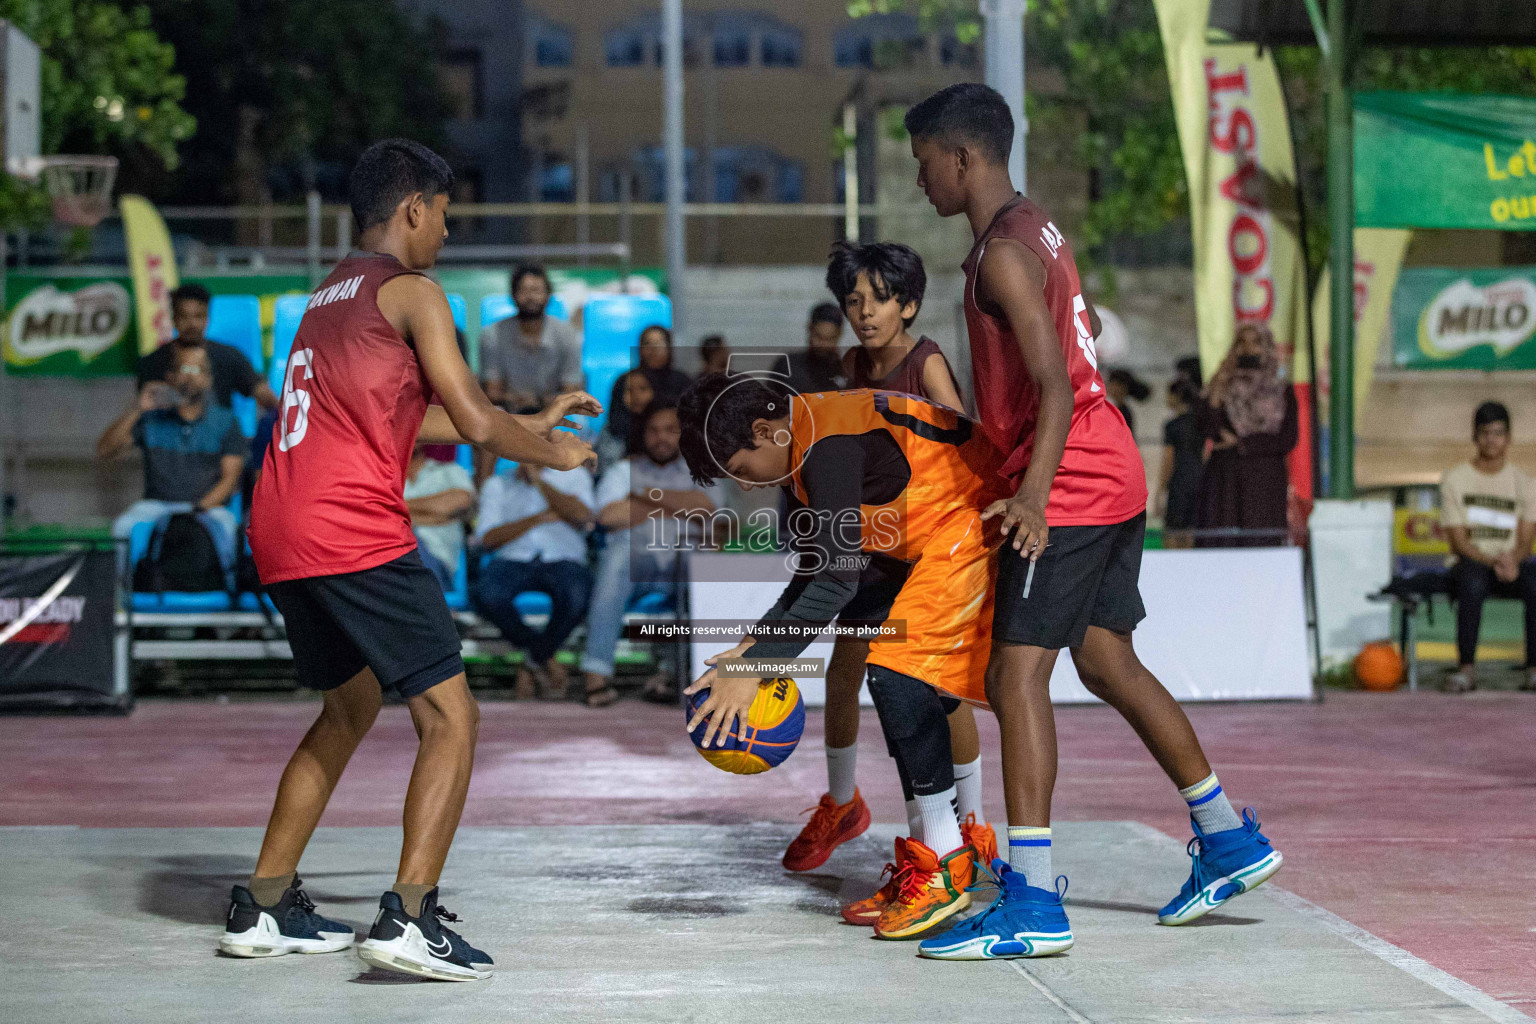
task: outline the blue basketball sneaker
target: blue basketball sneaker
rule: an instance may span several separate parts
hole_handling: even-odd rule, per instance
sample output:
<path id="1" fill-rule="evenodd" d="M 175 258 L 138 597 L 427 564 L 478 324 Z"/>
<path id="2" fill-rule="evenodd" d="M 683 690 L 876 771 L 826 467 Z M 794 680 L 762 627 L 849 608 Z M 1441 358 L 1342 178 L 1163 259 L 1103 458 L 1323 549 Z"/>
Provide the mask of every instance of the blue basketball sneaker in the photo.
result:
<path id="1" fill-rule="evenodd" d="M 1012 870 L 1006 861 L 998 859 L 991 864 L 998 895 L 985 910 L 957 924 L 946 932 L 919 943 L 919 955 L 926 958 L 946 960 L 979 960 L 1045 956 L 1062 952 L 1072 947 L 1074 940 L 1062 902 L 1066 889 L 1066 876 L 1057 876 L 1058 889 L 1054 891 L 1028 886 L 1023 875 Z M 991 887 L 994 883 L 985 882 L 971 888 Z"/>
<path id="2" fill-rule="evenodd" d="M 1158 912 L 1160 924 L 1181 925 L 1197 919 L 1236 896 L 1251 890 L 1274 875 L 1282 865 L 1283 857 L 1259 830 L 1259 823 L 1252 807 L 1243 811 L 1243 827 L 1206 834 L 1194 823 L 1195 836 L 1186 847 L 1192 858 L 1192 873 L 1177 896 Z"/>
<path id="3" fill-rule="evenodd" d="M 346 950 L 354 944 L 355 936 L 350 926 L 328 919 L 317 912 L 316 905 L 302 888 L 302 880 L 295 878 L 276 904 L 266 907 L 257 904 L 249 889 L 240 885 L 233 886 L 226 921 L 226 930 L 219 942 L 219 949 L 231 956 L 249 958 L 280 956 L 289 953 L 313 954 Z"/>
<path id="4" fill-rule="evenodd" d="M 391 890 L 381 896 L 380 909 L 368 938 L 358 946 L 359 959 L 383 969 L 448 981 L 484 980 L 493 976 L 494 964 L 490 956 L 470 945 L 458 932 L 446 927 L 446 922 L 458 922 L 458 916 L 449 912 L 438 903 L 438 889 L 434 887 L 423 898 L 420 917 L 413 917 L 405 910 L 400 895 Z"/>

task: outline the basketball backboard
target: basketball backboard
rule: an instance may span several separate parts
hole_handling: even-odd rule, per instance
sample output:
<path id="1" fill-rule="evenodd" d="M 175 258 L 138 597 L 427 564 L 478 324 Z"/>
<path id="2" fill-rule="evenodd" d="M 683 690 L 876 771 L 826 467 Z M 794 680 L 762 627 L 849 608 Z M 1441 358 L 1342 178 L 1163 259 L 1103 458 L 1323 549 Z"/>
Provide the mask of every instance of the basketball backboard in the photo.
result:
<path id="1" fill-rule="evenodd" d="M 40 52 L 36 43 L 9 22 L 0 20 L 0 61 L 0 131 L 3 135 L 5 167 L 9 174 L 33 178 L 41 172 L 40 149 Z"/>

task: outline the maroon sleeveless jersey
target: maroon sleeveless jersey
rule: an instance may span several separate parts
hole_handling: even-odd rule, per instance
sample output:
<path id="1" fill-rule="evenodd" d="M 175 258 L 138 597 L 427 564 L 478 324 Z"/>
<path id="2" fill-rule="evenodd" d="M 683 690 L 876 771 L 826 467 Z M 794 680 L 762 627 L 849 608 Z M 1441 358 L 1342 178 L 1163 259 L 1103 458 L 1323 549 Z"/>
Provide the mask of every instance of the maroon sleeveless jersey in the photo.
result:
<path id="1" fill-rule="evenodd" d="M 403 494 L 406 469 L 431 393 L 415 352 L 378 310 L 377 291 L 387 280 L 412 272 L 391 255 L 354 252 L 341 262 L 312 295 L 297 332 L 285 370 L 279 415 L 252 501 L 248 538 L 263 583 L 354 572 L 376 567 L 417 548 Z"/>
<path id="2" fill-rule="evenodd" d="M 852 378 L 848 389 L 865 389 L 901 392 L 933 400 L 926 391 L 923 379 L 923 370 L 929 357 L 935 354 L 942 360 L 953 381 L 953 375 L 939 345 L 924 335 L 913 348 L 893 370 L 883 378 L 871 377 L 872 365 L 868 351 L 861 346 L 852 349 Z"/>
<path id="3" fill-rule="evenodd" d="M 1007 322 L 980 309 L 975 294 L 977 271 L 990 240 L 1002 236 L 1024 245 L 1039 257 L 1046 271 L 1045 297 L 1066 362 L 1074 394 L 1074 409 L 1064 453 L 1053 483 L 1045 515 L 1050 526 L 1114 524 L 1130 519 L 1145 509 L 1147 498 L 1145 472 L 1136 443 L 1123 417 L 1106 398 L 1086 306 L 1070 246 L 1042 209 L 1021 195 L 999 210 L 962 265 L 966 275 L 964 303 L 978 417 L 985 432 L 1008 457 L 1002 471 L 1015 489 L 1021 482 L 1032 453 L 1039 405 L 1038 388 L 1028 375 L 1018 344 Z"/>

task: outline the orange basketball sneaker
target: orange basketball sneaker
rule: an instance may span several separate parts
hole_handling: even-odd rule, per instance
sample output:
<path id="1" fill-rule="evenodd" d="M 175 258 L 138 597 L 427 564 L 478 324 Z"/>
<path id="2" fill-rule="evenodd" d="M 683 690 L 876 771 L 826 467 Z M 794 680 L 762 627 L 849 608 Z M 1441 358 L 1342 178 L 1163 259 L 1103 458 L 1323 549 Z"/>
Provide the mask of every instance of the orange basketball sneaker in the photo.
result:
<path id="1" fill-rule="evenodd" d="M 883 886 L 870 897 L 847 904 L 841 909 L 841 915 L 846 922 L 854 925 L 871 926 L 875 924 L 883 910 L 896 899 L 900 888 L 902 873 L 906 858 L 907 838 L 898 836 L 895 840 L 894 853 L 894 862 L 886 864 L 882 876 L 890 876 Z"/>
<path id="2" fill-rule="evenodd" d="M 874 926 L 876 936 L 883 939 L 904 939 L 921 937 L 970 905 L 971 895 L 965 890 L 975 882 L 975 851 L 967 844 L 941 858 L 922 842 L 909 839 L 906 844 L 906 861 L 898 874 L 899 883 L 896 898 L 884 908 Z"/>
<path id="3" fill-rule="evenodd" d="M 792 841 L 782 859 L 783 866 L 790 871 L 808 871 L 820 866 L 826 861 L 837 846 L 860 835 L 869 827 L 871 820 L 870 811 L 856 788 L 854 794 L 848 803 L 840 805 L 834 803 L 830 793 L 823 794 L 810 819 L 797 837 Z"/>
<path id="4" fill-rule="evenodd" d="M 977 821 L 973 812 L 960 825 L 962 836 L 975 853 L 975 861 L 979 871 L 990 876 L 990 866 L 993 860 L 997 858 L 997 840 L 993 828 L 987 823 Z"/>

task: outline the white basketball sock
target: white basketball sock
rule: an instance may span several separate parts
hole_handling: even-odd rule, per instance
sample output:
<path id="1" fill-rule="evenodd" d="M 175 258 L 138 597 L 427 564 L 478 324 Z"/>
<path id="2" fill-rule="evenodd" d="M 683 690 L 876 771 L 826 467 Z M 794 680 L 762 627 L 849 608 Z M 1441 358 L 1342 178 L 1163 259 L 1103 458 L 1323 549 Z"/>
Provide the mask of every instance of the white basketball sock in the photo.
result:
<path id="1" fill-rule="evenodd" d="M 857 742 L 844 747 L 833 747 L 829 746 L 825 747 L 828 775 L 828 791 L 836 804 L 840 806 L 852 801 L 856 787 L 856 772 Z"/>
<path id="2" fill-rule="evenodd" d="M 953 766 L 957 797 L 956 812 L 958 820 L 964 822 L 969 814 L 974 814 L 976 823 L 982 823 L 986 820 L 982 805 L 982 786 L 981 759 L 979 755 L 976 759 L 966 764 L 957 764 Z"/>
<path id="3" fill-rule="evenodd" d="M 941 858 L 961 846 L 963 841 L 955 814 L 955 788 L 951 787 L 940 793 L 928 795 L 919 794 L 916 799 L 921 809 L 923 829 L 923 842 Z"/>

